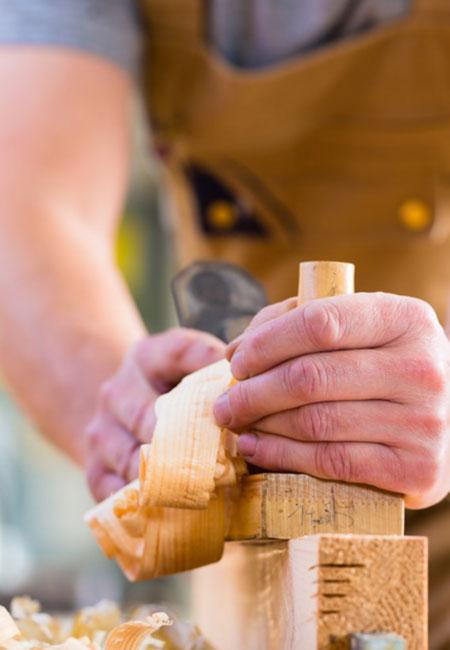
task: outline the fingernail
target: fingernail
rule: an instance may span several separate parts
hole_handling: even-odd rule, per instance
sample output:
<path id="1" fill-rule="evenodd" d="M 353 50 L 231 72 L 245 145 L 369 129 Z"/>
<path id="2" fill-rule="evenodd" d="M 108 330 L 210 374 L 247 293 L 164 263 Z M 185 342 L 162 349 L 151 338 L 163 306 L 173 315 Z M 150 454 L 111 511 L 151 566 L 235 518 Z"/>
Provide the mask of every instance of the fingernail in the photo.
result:
<path id="1" fill-rule="evenodd" d="M 239 380 L 243 380 L 248 378 L 249 376 L 246 366 L 243 352 L 238 351 L 233 357 L 231 361 L 231 371 L 234 377 Z"/>
<path id="2" fill-rule="evenodd" d="M 238 443 L 238 450 L 241 455 L 245 457 L 251 457 L 255 454 L 258 441 L 258 436 L 252 433 L 244 433 L 239 436 Z"/>
<path id="3" fill-rule="evenodd" d="M 229 396 L 226 392 L 216 400 L 214 407 L 214 415 L 217 423 L 221 426 L 226 426 L 230 424 L 232 419 Z"/>
<path id="4" fill-rule="evenodd" d="M 235 353 L 236 350 L 240 343 L 243 338 L 243 334 L 239 335 L 239 336 L 229 343 L 226 349 L 225 355 L 227 359 L 227 360 L 231 361 L 232 358 Z"/>

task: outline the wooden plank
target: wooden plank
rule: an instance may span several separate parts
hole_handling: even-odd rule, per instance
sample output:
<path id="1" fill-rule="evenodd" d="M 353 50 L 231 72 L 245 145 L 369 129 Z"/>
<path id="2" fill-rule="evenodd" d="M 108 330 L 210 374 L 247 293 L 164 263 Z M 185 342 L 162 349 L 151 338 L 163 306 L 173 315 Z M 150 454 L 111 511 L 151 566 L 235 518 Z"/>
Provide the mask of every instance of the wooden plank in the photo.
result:
<path id="1" fill-rule="evenodd" d="M 230 525 L 227 535 L 227 540 L 290 539 L 307 535 L 330 532 L 339 533 L 402 535 L 404 531 L 404 505 L 402 497 L 368 487 L 323 480 L 304 475 L 265 473 L 245 477 L 242 484 L 242 489 L 235 503 Z"/>
<path id="2" fill-rule="evenodd" d="M 361 632 L 390 632 L 405 638 L 407 650 L 427 650 L 427 583 L 426 540 L 422 538 L 387 536 L 319 535 L 282 542 L 250 543 L 232 543 L 227 545 L 226 554 L 220 563 L 194 571 L 194 619 L 217 650 L 349 650 L 349 634 Z"/>

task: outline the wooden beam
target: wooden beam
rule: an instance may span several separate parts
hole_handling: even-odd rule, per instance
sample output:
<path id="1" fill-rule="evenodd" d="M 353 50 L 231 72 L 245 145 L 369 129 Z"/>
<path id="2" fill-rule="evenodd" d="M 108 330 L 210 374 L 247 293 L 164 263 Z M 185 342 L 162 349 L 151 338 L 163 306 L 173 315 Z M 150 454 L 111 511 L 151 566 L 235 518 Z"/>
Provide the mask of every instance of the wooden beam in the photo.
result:
<path id="1" fill-rule="evenodd" d="M 282 542 L 254 543 L 230 543 L 220 563 L 194 571 L 194 619 L 217 650 L 349 650 L 349 635 L 356 633 L 390 632 L 405 638 L 407 650 L 427 650 L 427 564 L 426 540 L 422 538 L 387 536 L 318 535 Z"/>
<path id="2" fill-rule="evenodd" d="M 243 478 L 241 491 L 235 502 L 227 537 L 228 540 L 248 540 L 289 539 L 313 534 L 330 532 L 339 533 L 400 535 L 404 533 L 404 505 L 402 497 L 368 487 L 322 480 L 305 475 L 265 473 Z"/>

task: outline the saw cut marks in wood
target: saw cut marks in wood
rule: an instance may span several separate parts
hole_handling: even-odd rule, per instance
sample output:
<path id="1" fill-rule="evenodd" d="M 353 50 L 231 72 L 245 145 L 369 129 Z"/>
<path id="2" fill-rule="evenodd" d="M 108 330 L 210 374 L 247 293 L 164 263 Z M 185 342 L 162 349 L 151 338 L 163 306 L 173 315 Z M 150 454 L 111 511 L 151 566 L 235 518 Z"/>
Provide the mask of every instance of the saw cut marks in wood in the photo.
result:
<path id="1" fill-rule="evenodd" d="M 194 574 L 194 618 L 216 650 L 349 650 L 349 637 L 356 633 L 392 633 L 404 639 L 408 650 L 427 650 L 427 544 L 425 538 L 378 535 L 372 536 L 324 534 L 278 542 L 254 543 L 229 543 L 220 563 L 197 570 Z"/>

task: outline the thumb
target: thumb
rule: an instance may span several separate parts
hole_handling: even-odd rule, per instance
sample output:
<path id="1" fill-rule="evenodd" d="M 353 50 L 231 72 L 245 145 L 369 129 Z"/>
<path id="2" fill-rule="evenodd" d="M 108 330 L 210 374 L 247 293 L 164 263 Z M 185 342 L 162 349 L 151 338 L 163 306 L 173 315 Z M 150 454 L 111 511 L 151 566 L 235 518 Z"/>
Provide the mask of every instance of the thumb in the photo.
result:
<path id="1" fill-rule="evenodd" d="M 224 358 L 225 344 L 215 337 L 204 332 L 181 328 L 176 328 L 157 335 L 150 336 L 137 344 L 136 351 L 137 361 L 146 377 L 160 393 L 162 387 L 166 390 L 175 385 L 186 375 L 214 362 Z"/>

